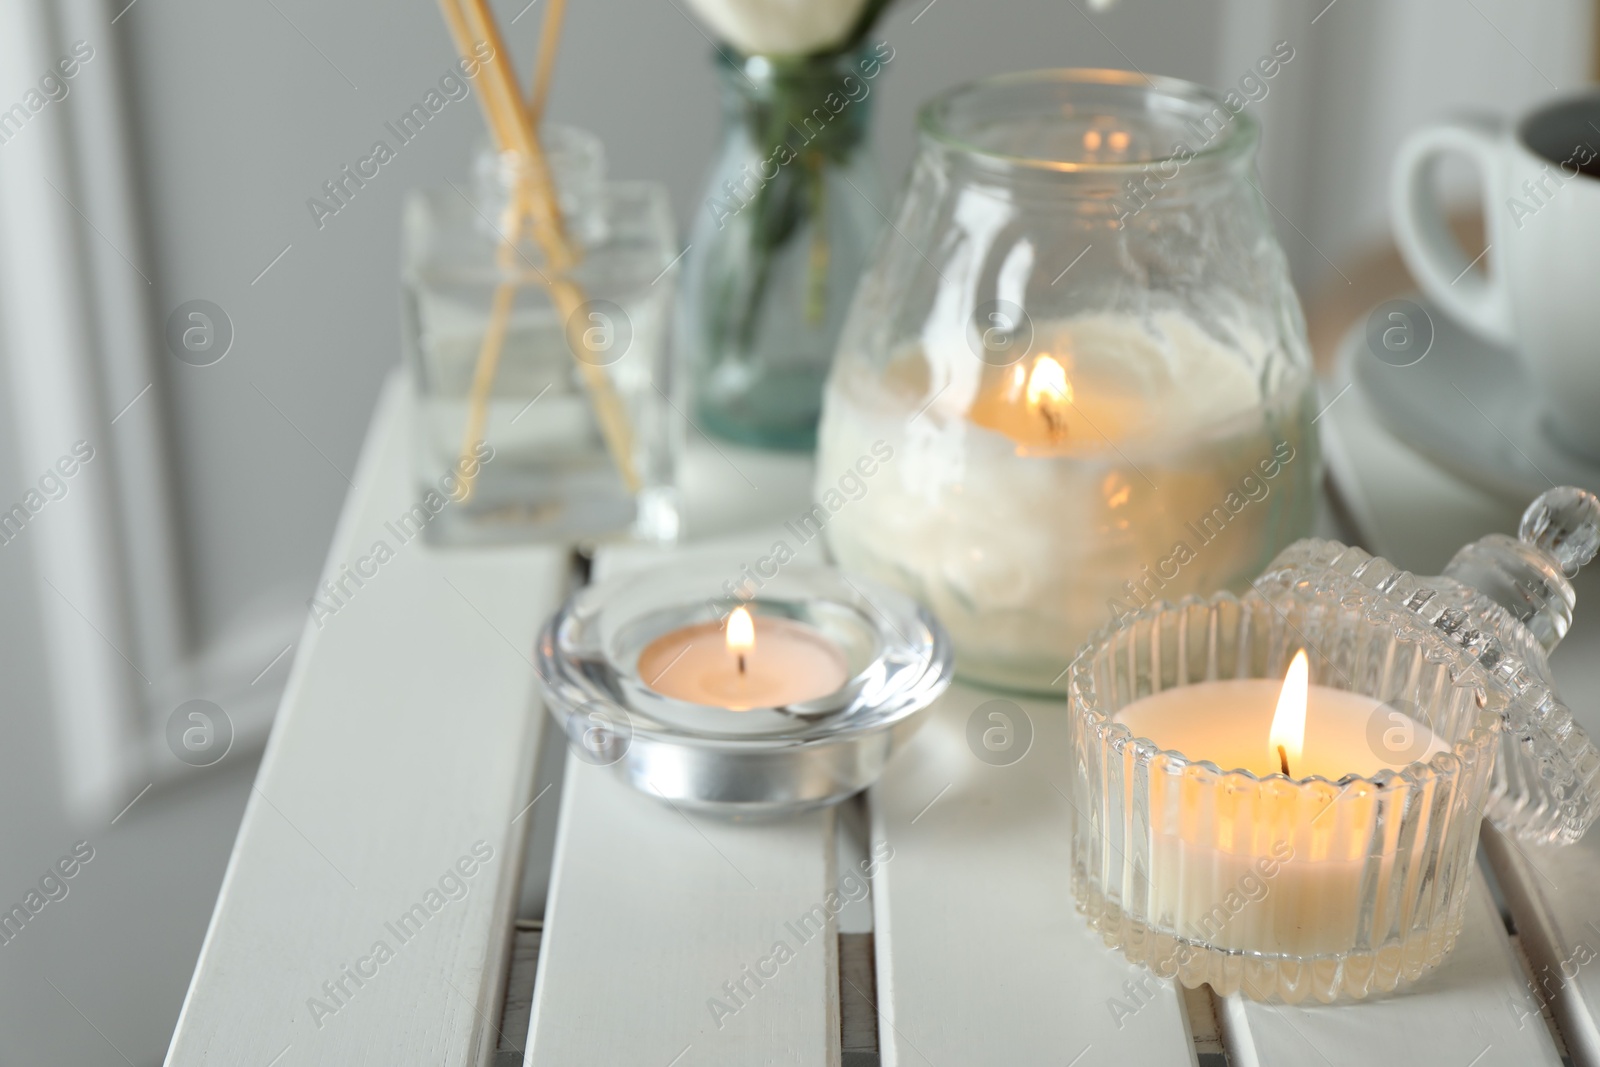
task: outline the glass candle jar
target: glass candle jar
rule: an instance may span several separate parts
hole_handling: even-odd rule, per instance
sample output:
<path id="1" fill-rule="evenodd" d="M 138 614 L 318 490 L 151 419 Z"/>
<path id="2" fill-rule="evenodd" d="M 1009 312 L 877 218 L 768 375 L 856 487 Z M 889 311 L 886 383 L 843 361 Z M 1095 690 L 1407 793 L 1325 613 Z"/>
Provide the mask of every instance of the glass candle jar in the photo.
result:
<path id="1" fill-rule="evenodd" d="M 1108 943 L 1164 977 L 1266 1000 L 1359 998 L 1392 990 L 1435 967 L 1456 943 L 1472 878 L 1480 818 L 1488 797 L 1502 720 L 1481 673 L 1437 652 L 1424 624 L 1397 612 L 1365 617 L 1333 603 L 1284 606 L 1225 593 L 1145 612 L 1097 639 L 1074 663 L 1069 683 L 1074 763 L 1073 888 L 1080 907 Z M 1203 737 L 1180 753 L 1136 734 L 1150 724 L 1123 721 L 1140 700 L 1161 693 L 1180 718 L 1187 709 L 1208 722 L 1166 725 L 1202 735 L 1226 735 L 1229 727 L 1205 692 L 1226 680 L 1265 679 L 1275 690 L 1295 652 L 1310 645 L 1311 678 L 1323 688 L 1366 698 L 1349 702 L 1372 710 L 1342 725 L 1357 738 L 1371 730 L 1381 740 L 1363 754 L 1340 742 L 1338 724 L 1308 724 L 1306 749 L 1331 742 L 1358 766 L 1303 778 L 1241 769 L 1209 745 L 1223 746 L 1223 736 Z M 1402 728 L 1431 758 L 1395 767 L 1382 749 L 1382 734 Z M 1259 747 L 1269 756 L 1268 734 L 1262 723 Z"/>
<path id="2" fill-rule="evenodd" d="M 1575 598 L 1569 579 L 1600 548 L 1600 499 L 1575 488 L 1544 493 L 1526 512 L 1517 539 L 1494 533 L 1460 549 L 1443 576 L 1417 577 L 1355 547 L 1307 538 L 1286 548 L 1241 598 L 1227 593 L 1152 606 L 1097 633 L 1070 666 L 1068 684 L 1073 773 L 1072 815 L 1073 889 L 1079 905 L 1108 945 L 1182 983 L 1271 1000 L 1359 998 L 1392 990 L 1436 967 L 1457 941 L 1471 884 L 1481 820 L 1528 843 L 1572 843 L 1600 814 L 1600 755 L 1551 684 L 1546 655 L 1570 625 Z"/>
<path id="3" fill-rule="evenodd" d="M 828 383 L 819 443 L 819 498 L 880 439 L 894 454 L 863 496 L 822 516 L 836 559 L 918 597 L 943 619 L 956 645 L 958 673 L 988 684 L 1038 691 L 1057 683 L 1074 651 L 1094 628 L 1156 600 L 1216 588 L 1241 589 L 1283 546 L 1308 531 L 1320 460 L 1313 431 L 1314 389 L 1302 317 L 1253 176 L 1256 124 L 1195 84 L 1116 71 L 1067 70 L 1008 75 L 954 90 L 925 106 L 919 153 L 898 211 L 856 296 Z"/>

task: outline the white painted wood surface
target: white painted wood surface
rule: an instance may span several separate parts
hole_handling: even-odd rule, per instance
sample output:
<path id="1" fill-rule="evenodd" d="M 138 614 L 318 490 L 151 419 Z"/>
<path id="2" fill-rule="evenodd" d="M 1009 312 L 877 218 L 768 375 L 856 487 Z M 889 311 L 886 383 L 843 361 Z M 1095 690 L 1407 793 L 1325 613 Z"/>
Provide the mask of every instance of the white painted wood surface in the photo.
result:
<path id="1" fill-rule="evenodd" d="M 778 530 L 784 522 L 806 513 L 811 507 L 815 464 L 810 454 L 761 452 L 724 442 L 714 443 L 692 431 L 680 472 L 683 501 L 685 538 L 690 544 Z M 771 542 L 769 537 L 761 547 L 768 548 Z"/>
<path id="2" fill-rule="evenodd" d="M 1482 843 L 1499 877 L 1533 973 L 1527 977 L 1531 995 L 1548 1006 L 1559 1025 L 1572 1061 L 1582 1067 L 1600 1065 L 1600 978 L 1594 973 L 1600 966 L 1600 849 L 1591 837 L 1572 848 L 1518 846 L 1490 830 Z"/>
<path id="3" fill-rule="evenodd" d="M 495 1041 L 512 902 L 540 727 L 528 650 L 565 577 L 562 554 L 549 551 L 436 552 L 408 543 L 321 628 L 310 625 L 167 1063 L 480 1065 Z M 876 938 L 880 1045 L 885 1065 L 1192 1063 L 1196 1059 L 1179 993 L 1102 946 L 1076 911 L 1070 892 L 1065 708 L 956 685 L 868 797 L 870 846 L 880 858 L 870 910 Z M 525 1063 L 535 1067 L 622 1062 L 667 1065 L 834 1064 L 840 1061 L 836 925 L 821 936 L 797 937 L 800 921 L 837 888 L 844 849 L 836 811 L 750 826 L 691 816 L 632 792 L 608 771 L 568 757 Z M 1492 901 L 1479 885 L 1463 942 L 1438 974 L 1407 993 L 1362 1004 L 1287 1008 L 1224 1000 L 1220 1013 L 1234 1064 L 1406 1062 L 1458 1067 L 1559 1062 Z M 699 445 L 689 461 L 688 527 L 698 536 L 744 528 L 747 536 L 658 554 L 634 548 L 603 551 L 598 573 L 709 553 L 737 567 L 771 547 L 773 523 L 802 508 L 811 478 L 808 464 Z M 1600 910 L 1582 890 L 1600 883 L 1600 847 L 1495 858 L 1530 954 L 1559 964 L 1579 942 L 1600 949 Z M 402 406 L 391 389 L 379 411 L 330 560 L 331 575 L 384 535 L 381 523 L 411 505 Z M 360 987 L 344 975 L 412 904 L 480 839 L 495 851 L 461 900 L 447 902 Z M 968 741 L 968 721 L 981 704 L 1010 698 L 1033 730 L 1026 756 L 1005 766 L 980 761 Z M 1596 965 L 1563 982 L 1556 1003 L 1578 1064 L 1593 1064 Z M 1416 568 L 1438 567 L 1422 523 L 1388 520 L 1380 548 Z M 1456 490 L 1442 505 L 1452 545 L 1505 522 Z M 1600 691 L 1599 655 L 1558 669 L 1581 683 L 1568 696 Z M 1392 470 L 1375 494 L 1426 508 L 1423 489 L 1392 483 Z M 329 1002 L 324 980 L 348 986 L 336 1012 L 314 1020 L 308 998 Z M 791 952 L 770 977 L 751 978 L 781 939 Z"/>
<path id="4" fill-rule="evenodd" d="M 820 934 L 800 921 L 833 890 L 833 813 L 825 810 L 774 823 L 744 825 L 690 814 L 643 796 L 616 779 L 611 771 L 569 759 L 526 1061 L 539 1067 L 588 1067 L 595 1064 L 652 1064 L 691 1067 L 762 1064 L 825 1065 L 838 1062 L 836 937 L 832 924 Z M 775 945 L 786 944 L 791 958 L 780 961 Z"/>
<path id="5" fill-rule="evenodd" d="M 1015 699 L 957 684 L 937 703 L 929 720 L 870 792 L 874 845 L 893 848 L 874 884 L 880 1046 L 884 1067 L 968 1065 L 1185 1064 L 1195 1059 L 1178 990 L 1105 948 L 1075 908 L 1070 886 L 1068 731 L 1064 703 Z M 1010 726 L 1013 745 L 1021 746 L 1023 723 L 1031 724 L 1032 744 L 1017 762 L 996 766 L 978 759 L 968 742 L 968 726 L 976 710 L 998 699 L 1010 704 L 979 713 L 999 747 L 1009 726 L 988 717 L 991 710 L 1024 715 Z"/>
<path id="6" fill-rule="evenodd" d="M 510 914 L 526 832 L 516 813 L 527 803 L 540 720 L 529 653 L 538 626 L 560 595 L 566 572 L 565 553 L 549 549 L 452 552 L 401 541 L 386 524 L 416 502 L 408 462 L 407 410 L 396 378 L 383 394 L 333 545 L 325 578 L 387 541 L 394 554 L 321 625 L 309 622 L 168 1056 L 168 1067 L 386 1064 L 392 1067 L 477 1067 L 494 1044 Z M 385 943 L 392 958 L 374 959 L 377 943 Z"/>
<path id="7" fill-rule="evenodd" d="M 745 1067 L 752 1064 L 830 1065 L 839 1061 L 836 921 L 821 929 L 810 916 L 835 888 L 835 822 L 832 810 L 747 825 L 691 813 L 639 793 L 618 780 L 614 771 L 569 756 L 526 1060 L 541 1067 L 587 1067 L 594 1064 L 672 1064 L 676 1067 Z M 663 554 L 627 549 L 602 552 L 596 562 L 597 579 L 645 566 L 715 561 L 726 565 L 730 577 L 771 546 L 774 533 Z"/>
<path id="8" fill-rule="evenodd" d="M 1532 980 L 1537 995 L 1552 1008 L 1574 1062 L 1582 1067 L 1600 1067 L 1600 832 L 1592 827 L 1581 841 L 1570 847 L 1520 845 L 1490 833 L 1482 844 L 1494 867 L 1533 971 Z M 1578 723 L 1592 736 L 1600 736 L 1600 576 L 1590 567 L 1575 582 L 1578 596 L 1573 629 L 1551 657 L 1557 682 Z"/>
<path id="9" fill-rule="evenodd" d="M 1561 1062 L 1482 876 L 1476 878 L 1459 942 L 1437 972 L 1398 993 L 1358 1003 L 1289 1006 L 1258 1003 L 1236 996 L 1223 999 L 1221 1017 L 1225 1041 L 1234 1067 L 1274 1067 L 1281 1064 L 1326 1064 L 1330 1067 L 1369 1067 L 1376 1063 L 1512 1067 L 1560 1067 Z"/>
<path id="10" fill-rule="evenodd" d="M 1521 846 L 1488 831 L 1482 845 L 1501 885 L 1533 973 L 1522 977 L 1524 990 L 1549 1004 L 1575 1064 L 1600 1067 L 1600 892 L 1600 834 L 1592 832 L 1574 847 Z M 1329 455 L 1342 492 L 1347 496 L 1371 548 L 1401 565 L 1425 573 L 1436 573 L 1460 544 L 1492 531 L 1514 531 L 1521 509 L 1462 482 L 1407 450 L 1376 423 L 1358 390 L 1352 390 L 1329 412 Z M 1578 577 L 1574 628 L 1551 657 L 1558 684 L 1579 723 L 1593 735 L 1600 735 L 1600 582 L 1591 567 Z"/>

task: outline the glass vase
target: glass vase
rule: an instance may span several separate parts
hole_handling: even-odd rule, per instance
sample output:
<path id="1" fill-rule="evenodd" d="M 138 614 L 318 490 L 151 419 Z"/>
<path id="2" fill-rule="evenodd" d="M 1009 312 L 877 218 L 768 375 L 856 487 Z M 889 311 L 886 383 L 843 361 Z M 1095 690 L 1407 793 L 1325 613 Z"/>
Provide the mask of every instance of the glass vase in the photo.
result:
<path id="1" fill-rule="evenodd" d="M 725 124 L 722 145 L 691 233 L 681 298 L 679 347 L 693 366 L 694 403 L 698 425 L 721 438 L 758 447 L 801 450 L 813 447 L 823 384 L 849 303 L 882 220 L 875 204 L 882 200 L 881 182 L 868 142 L 871 93 L 893 50 L 872 44 L 844 54 L 794 59 L 716 57 Z"/>
<path id="2" fill-rule="evenodd" d="M 1159 599 L 1244 586 L 1282 547 L 1309 530 L 1319 471 L 1313 377 L 1300 309 L 1254 177 L 1257 125 L 1198 85 L 1118 71 L 1068 70 L 1013 74 L 958 88 L 930 102 L 921 112 L 919 152 L 893 222 L 858 290 L 825 394 L 814 515 L 839 563 L 915 595 L 944 621 L 957 648 L 957 674 L 984 684 L 1049 692 L 1091 630 Z M 876 456 L 877 474 L 857 493 L 859 462 Z"/>

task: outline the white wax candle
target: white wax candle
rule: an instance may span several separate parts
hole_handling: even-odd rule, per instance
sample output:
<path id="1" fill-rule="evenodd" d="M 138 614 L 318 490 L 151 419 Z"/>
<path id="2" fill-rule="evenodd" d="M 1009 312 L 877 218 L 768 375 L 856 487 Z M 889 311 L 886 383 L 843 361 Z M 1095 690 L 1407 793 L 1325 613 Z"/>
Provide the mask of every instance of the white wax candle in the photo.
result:
<path id="1" fill-rule="evenodd" d="M 1191 759 L 1213 761 L 1223 771 L 1242 769 L 1263 776 L 1280 772 L 1279 759 L 1268 742 L 1273 716 L 1283 682 L 1276 679 L 1229 679 L 1173 688 L 1131 703 L 1116 714 L 1115 720 L 1166 750 L 1179 752 Z M 1293 778 L 1320 776 L 1336 782 L 1347 774 L 1369 776 L 1383 769 L 1396 769 L 1448 749 L 1425 724 L 1418 723 L 1376 698 L 1326 686 L 1312 685 L 1309 689 L 1303 752 L 1290 768 Z"/>
<path id="2" fill-rule="evenodd" d="M 1348 950 L 1357 925 L 1363 869 L 1373 843 L 1350 831 L 1345 817 L 1327 816 L 1298 789 L 1277 798 L 1264 790 L 1228 791 L 1188 776 L 1151 776 L 1149 914 L 1181 939 L 1249 952 L 1311 956 Z M 1194 760 L 1209 760 L 1224 771 L 1242 769 L 1262 777 L 1282 772 L 1269 738 L 1283 683 L 1273 678 L 1206 682 L 1168 690 L 1129 704 L 1114 717 L 1136 735 Z M 1365 776 L 1449 749 L 1430 729 L 1374 698 L 1315 684 L 1309 687 L 1303 750 L 1290 758 L 1293 778 L 1320 776 L 1335 782 L 1349 773 Z M 1389 907 L 1381 888 L 1394 874 L 1392 849 L 1386 845 L 1378 873 L 1377 908 Z"/>
<path id="3" fill-rule="evenodd" d="M 637 667 L 639 676 L 650 689 L 674 699 L 740 711 L 763 707 L 779 707 L 813 700 L 839 690 L 850 677 L 842 650 L 815 628 L 790 619 L 746 615 L 753 631 L 741 647 L 730 646 L 727 625 L 711 622 L 693 625 L 668 632 L 652 641 L 640 656 Z M 738 620 L 742 608 L 728 618 Z"/>
<path id="4" fill-rule="evenodd" d="M 830 382 L 819 439 L 818 500 L 866 455 L 882 464 L 866 492 L 823 513 L 829 546 L 841 565 L 899 588 L 931 607 L 952 635 L 962 675 L 999 686 L 1048 691 L 1075 649 L 1097 628 L 1156 600 L 1244 585 L 1281 546 L 1309 530 L 1316 475 L 1315 447 L 1305 425 L 1315 407 L 1282 393 L 1264 397 L 1256 370 L 1268 356 L 1240 328 L 1241 351 L 1226 347 L 1186 317 L 1163 311 L 1150 317 L 1104 314 L 1034 324 L 1035 342 L 1027 357 L 1005 368 L 976 361 L 964 334 L 939 334 L 900 352 L 842 358 Z"/>

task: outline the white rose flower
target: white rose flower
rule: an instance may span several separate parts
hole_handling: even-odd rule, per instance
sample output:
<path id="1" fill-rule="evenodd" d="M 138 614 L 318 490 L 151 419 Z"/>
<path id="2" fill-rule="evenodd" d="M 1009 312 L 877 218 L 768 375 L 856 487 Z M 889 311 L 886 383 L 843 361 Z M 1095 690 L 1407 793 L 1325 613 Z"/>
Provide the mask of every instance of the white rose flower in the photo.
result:
<path id="1" fill-rule="evenodd" d="M 689 0 L 690 5 L 718 36 L 745 55 L 804 55 L 839 44 L 854 26 L 867 0 Z"/>

